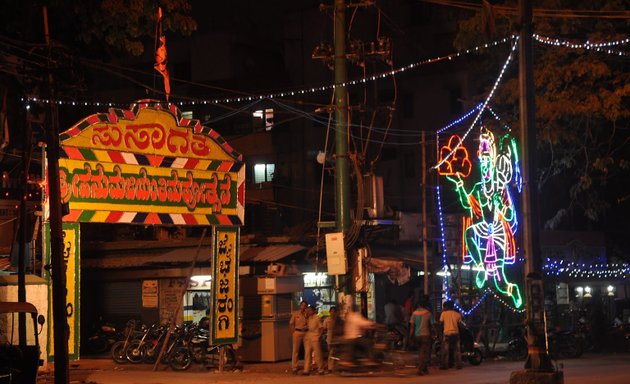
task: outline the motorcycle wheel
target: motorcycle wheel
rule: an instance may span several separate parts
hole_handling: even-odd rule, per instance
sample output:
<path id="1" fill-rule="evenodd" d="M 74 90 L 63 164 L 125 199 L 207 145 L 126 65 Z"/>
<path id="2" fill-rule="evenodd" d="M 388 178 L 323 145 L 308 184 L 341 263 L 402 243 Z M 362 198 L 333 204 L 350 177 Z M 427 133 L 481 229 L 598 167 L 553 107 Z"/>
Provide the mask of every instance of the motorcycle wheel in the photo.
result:
<path id="1" fill-rule="evenodd" d="M 118 364 L 123 364 L 127 362 L 128 362 L 125 352 L 125 341 L 118 341 L 112 345 L 111 351 L 111 355 L 114 362 Z"/>
<path id="2" fill-rule="evenodd" d="M 224 365 L 224 369 L 229 370 L 233 370 L 236 365 L 237 359 L 235 351 L 229 347 L 225 347 Z M 219 348 L 215 348 L 210 352 L 208 353 L 207 358 L 208 365 L 217 368 L 219 367 Z"/>
<path id="3" fill-rule="evenodd" d="M 527 358 L 528 354 L 527 346 L 522 344 L 517 345 L 513 346 L 508 350 L 508 355 L 511 360 L 514 361 L 519 361 L 524 360 Z"/>
<path id="4" fill-rule="evenodd" d="M 176 349 L 170 357 L 168 362 L 170 366 L 173 370 L 179 370 L 177 371 L 185 370 L 189 369 L 192 364 L 192 357 L 190 352 L 188 348 L 181 347 Z"/>
<path id="5" fill-rule="evenodd" d="M 481 364 L 483 360 L 483 356 L 481 352 L 478 348 L 475 348 L 472 353 L 472 355 L 473 356 L 469 357 L 469 363 L 474 366 L 477 366 Z"/>
<path id="6" fill-rule="evenodd" d="M 144 363 L 153 364 L 157 361 L 158 356 L 161 349 L 161 343 L 160 345 L 154 346 L 150 345 L 146 345 L 142 350 L 143 361 Z"/>
<path id="7" fill-rule="evenodd" d="M 99 336 L 94 336 L 88 339 L 88 348 L 91 352 L 96 353 L 103 353 L 107 351 L 108 347 L 109 344 L 107 339 L 103 337 Z"/>
<path id="8" fill-rule="evenodd" d="M 140 340 L 135 340 L 130 342 L 125 353 L 125 355 L 128 361 L 134 364 L 138 364 L 143 362 L 143 356 L 141 342 Z"/>
<path id="9" fill-rule="evenodd" d="M 560 358 L 576 358 L 580 357 L 583 353 L 581 346 L 573 340 L 569 339 L 570 340 L 565 340 L 561 346 L 559 346 L 559 352 Z"/>

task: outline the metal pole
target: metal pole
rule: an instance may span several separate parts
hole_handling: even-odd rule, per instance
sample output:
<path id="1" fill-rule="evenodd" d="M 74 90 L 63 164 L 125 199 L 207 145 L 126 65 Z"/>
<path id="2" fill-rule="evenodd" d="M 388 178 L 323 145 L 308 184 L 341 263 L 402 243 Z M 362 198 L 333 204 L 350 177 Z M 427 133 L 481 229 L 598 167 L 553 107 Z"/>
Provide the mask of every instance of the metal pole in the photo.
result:
<path id="1" fill-rule="evenodd" d="M 335 106 L 335 184 L 336 230 L 343 233 L 345 240 L 349 226 L 349 168 L 347 151 L 348 143 L 348 103 L 347 90 L 345 84 L 347 80 L 346 53 L 346 28 L 345 15 L 346 7 L 345 0 L 335 0 L 334 5 L 334 66 L 335 88 L 334 92 Z M 340 280 L 344 289 L 336 288 L 347 292 L 353 292 L 352 279 L 345 276 Z M 351 250 L 345 249 L 346 257 L 350 258 Z"/>
<path id="2" fill-rule="evenodd" d="M 20 199 L 19 239 L 19 247 L 17 271 L 18 271 L 18 302 L 26 302 L 26 284 L 25 280 L 26 270 L 26 256 L 29 222 L 27 209 L 28 195 L 28 186 L 31 151 L 31 128 L 28 121 L 25 130 L 24 128 L 23 137 L 22 176 L 22 184 L 20 190 Z M 18 324 L 19 344 L 24 347 L 27 343 L 26 326 L 26 314 L 20 313 L 18 317 Z"/>
<path id="3" fill-rule="evenodd" d="M 335 89 L 335 110 L 336 128 L 335 139 L 336 193 L 336 227 L 339 232 L 346 232 L 349 226 L 349 171 L 347 151 L 348 143 L 348 102 L 346 85 L 347 79 L 346 56 L 346 28 L 345 15 L 346 7 L 345 0 L 335 0 L 334 16 L 334 57 Z"/>
<path id="4" fill-rule="evenodd" d="M 421 138 L 422 142 L 422 242 L 423 248 L 424 280 L 424 295 L 429 295 L 429 285 L 428 262 L 428 253 L 427 238 L 428 234 L 427 225 L 427 176 L 426 151 L 427 149 L 425 132 L 423 129 Z"/>
<path id="5" fill-rule="evenodd" d="M 66 275 L 62 244 L 62 227 L 61 202 L 59 180 L 59 132 L 58 111 L 54 96 L 53 78 L 49 62 L 49 72 L 48 76 L 50 107 L 50 124 L 47 134 L 48 186 L 49 190 L 50 222 L 52 293 L 54 345 L 54 384 L 67 384 L 69 380 L 68 348 L 69 326 L 67 322 L 66 301 Z M 48 25 L 47 9 L 44 5 L 43 12 L 45 39 L 49 49 L 49 56 L 51 47 Z"/>
<path id="6" fill-rule="evenodd" d="M 521 141 L 523 150 L 522 157 L 524 183 L 522 191 L 523 247 L 526 263 L 525 268 L 527 288 L 526 295 L 528 342 L 528 358 L 524 368 L 536 371 L 553 371 L 553 365 L 547 353 L 545 339 L 546 331 L 544 321 L 544 295 L 540 249 L 538 207 L 537 191 L 538 192 L 536 157 L 536 141 L 534 84 L 533 80 L 532 7 L 530 0 L 519 0 L 520 29 L 519 44 L 519 72 Z"/>

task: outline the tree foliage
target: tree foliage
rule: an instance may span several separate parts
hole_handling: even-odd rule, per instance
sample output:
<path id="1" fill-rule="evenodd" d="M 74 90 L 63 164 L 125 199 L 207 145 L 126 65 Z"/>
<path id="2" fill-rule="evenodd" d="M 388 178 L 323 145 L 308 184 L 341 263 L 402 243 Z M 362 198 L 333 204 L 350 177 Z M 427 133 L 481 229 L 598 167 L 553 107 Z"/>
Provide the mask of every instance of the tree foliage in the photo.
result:
<path id="1" fill-rule="evenodd" d="M 86 6 L 86 0 L 72 0 L 70 6 L 68 0 L 56 0 L 54 5 L 63 6 L 66 12 L 70 11 L 76 24 L 76 37 L 79 41 L 89 44 L 104 44 L 110 47 L 138 56 L 146 51 L 146 37 L 155 37 L 157 14 L 157 9 L 160 5 L 163 10 L 163 31 L 172 31 L 187 36 L 197 29 L 197 23 L 191 15 L 192 7 L 188 0 L 89 0 L 90 6 Z"/>
<path id="2" fill-rule="evenodd" d="M 578 49 L 548 45 L 534 42 L 534 80 L 536 91 L 536 122 L 538 146 L 539 184 L 541 195 L 541 217 L 547 227 L 574 229 L 610 227 L 617 224 L 619 212 L 628 212 L 628 192 L 624 182 L 630 175 L 630 147 L 630 73 L 627 69 L 630 59 L 630 44 L 623 44 L 606 48 L 623 54 L 619 55 L 591 49 Z M 565 10 L 554 17 L 534 17 L 534 33 L 575 43 L 616 41 L 628 38 L 630 20 L 603 17 L 599 11 L 627 11 L 630 7 L 629 0 L 597 0 L 582 2 L 563 0 L 534 1 L 534 9 Z M 460 49 L 518 32 L 518 19 L 512 14 L 497 12 L 494 18 L 495 35 L 488 36 L 485 24 L 489 18 L 480 12 L 460 22 L 455 46 Z M 513 68 L 512 77 L 501 84 L 492 105 L 500 110 L 513 127 L 518 129 L 518 70 Z M 478 64 L 477 70 L 486 75 L 478 78 L 487 81 L 495 75 L 496 61 L 503 61 L 497 53 L 489 53 Z M 594 17 L 578 18 L 568 10 L 577 8 L 593 12 Z M 499 5 L 517 7 L 517 0 L 509 0 Z"/>

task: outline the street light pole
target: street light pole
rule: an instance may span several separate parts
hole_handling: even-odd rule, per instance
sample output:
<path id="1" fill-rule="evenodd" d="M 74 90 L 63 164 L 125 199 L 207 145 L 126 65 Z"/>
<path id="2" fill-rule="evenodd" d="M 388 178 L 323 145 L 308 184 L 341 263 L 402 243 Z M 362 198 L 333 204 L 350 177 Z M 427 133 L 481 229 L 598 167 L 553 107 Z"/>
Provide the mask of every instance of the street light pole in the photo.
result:
<path id="1" fill-rule="evenodd" d="M 429 294 L 429 282 L 428 269 L 429 265 L 428 256 L 428 233 L 427 226 L 428 228 L 427 217 L 427 168 L 426 159 L 427 145 L 425 132 L 423 129 L 421 138 L 422 142 L 422 234 L 423 256 L 423 269 L 424 275 L 423 288 L 423 292 L 425 296 Z"/>
<path id="2" fill-rule="evenodd" d="M 523 247 L 526 263 L 525 268 L 527 289 L 526 294 L 527 333 L 528 339 L 528 356 L 525 366 L 525 370 L 513 372 L 510 379 L 510 384 L 518 384 L 531 382 L 557 384 L 563 382 L 563 375 L 561 371 L 555 371 L 546 349 L 546 331 L 544 315 L 544 295 L 539 233 L 538 200 L 536 195 L 538 191 L 536 157 L 535 96 L 535 89 L 533 80 L 532 7 L 530 0 L 519 0 L 520 31 L 519 40 L 519 80 L 520 102 L 520 136 L 523 150 L 522 157 L 523 172 L 522 207 L 523 237 Z"/>

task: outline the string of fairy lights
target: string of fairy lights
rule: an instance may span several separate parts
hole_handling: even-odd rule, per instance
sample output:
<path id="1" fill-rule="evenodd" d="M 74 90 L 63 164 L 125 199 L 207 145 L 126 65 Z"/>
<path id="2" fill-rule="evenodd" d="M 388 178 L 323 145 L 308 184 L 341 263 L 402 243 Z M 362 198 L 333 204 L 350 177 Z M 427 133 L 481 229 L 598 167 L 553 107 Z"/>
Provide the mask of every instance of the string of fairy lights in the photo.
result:
<path id="1" fill-rule="evenodd" d="M 630 264 L 626 263 L 583 263 L 547 258 L 543 266 L 543 270 L 547 276 L 566 276 L 574 278 L 597 279 L 608 279 L 612 278 L 623 279 L 630 277 Z"/>
<path id="2" fill-rule="evenodd" d="M 593 279 L 627 278 L 630 274 L 630 264 L 624 263 L 607 264 L 603 263 L 589 264 L 548 259 L 542 269 L 547 276 L 561 276 L 565 275 L 569 277 Z M 441 189 L 439 184 L 436 189 L 438 212 L 438 222 L 441 235 L 440 242 L 442 249 L 442 273 L 444 287 L 443 291 L 446 299 L 451 300 L 448 283 L 449 275 L 448 269 L 446 233 L 444 223 L 444 216 L 442 202 Z M 486 103 L 479 103 L 460 117 L 444 127 L 436 131 L 436 149 L 439 154 L 439 135 L 463 123 L 477 112 L 477 117 L 467 130 L 466 134 L 470 132 L 477 123 L 480 114 L 487 110 L 497 121 L 501 122 L 500 116 L 488 105 L 486 99 Z M 523 313 L 526 308 L 517 308 L 505 300 L 488 286 L 481 296 L 471 308 L 467 309 L 455 301 L 456 308 L 465 315 L 471 314 L 490 296 L 515 313 Z M 506 131 L 510 131 L 510 127 L 506 124 L 501 125 Z M 523 261 L 520 256 L 517 261 Z"/>
<path id="3" fill-rule="evenodd" d="M 499 74 L 488 95 L 483 102 L 478 104 L 462 116 L 444 127 L 436 131 L 436 153 L 441 154 L 438 162 L 433 168 L 439 170 L 445 163 L 449 163 L 448 168 L 451 168 L 450 161 L 458 163 L 464 160 L 469 161 L 460 156 L 456 157 L 455 154 L 462 150 L 466 153 L 466 149 L 462 147 L 465 140 L 480 121 L 483 112 L 489 111 L 496 120 L 500 121 L 499 116 L 490 109 L 489 104 L 492 98 L 513 58 L 517 45 L 516 38 L 513 43 L 508 57 L 504 63 Z M 518 293 L 519 289 L 516 284 L 507 283 L 503 270 L 504 264 L 499 268 L 492 271 L 486 268 L 492 264 L 483 264 L 485 277 L 481 284 L 477 281 L 481 272 L 477 272 L 476 283 L 477 287 L 484 290 L 482 296 L 471 308 L 467 309 L 453 299 L 456 309 L 466 315 L 473 313 L 490 294 L 500 303 L 514 312 L 523 313 L 522 300 L 519 293 L 517 300 L 511 295 L 513 291 Z M 440 240 L 442 248 L 442 259 L 443 265 L 441 273 L 443 277 L 443 291 L 446 300 L 452 300 L 449 287 L 449 279 L 446 234 L 444 223 L 444 214 L 442 208 L 442 197 L 439 183 L 436 189 L 438 208 L 438 222 L 441 233 Z M 453 147 L 447 147 L 451 150 L 444 155 L 440 148 L 440 134 L 460 125 L 473 116 L 474 118 L 465 132 Z M 489 277 L 495 281 L 496 288 L 514 299 L 514 306 L 508 303 L 489 286 L 484 286 Z M 497 279 L 501 280 L 501 276 L 507 288 L 497 285 Z M 487 238 L 492 244 L 492 236 Z M 509 132 L 509 126 L 504 126 Z M 497 277 L 497 273 L 502 275 Z"/>
<path id="4" fill-rule="evenodd" d="M 593 42 L 587 41 L 583 43 L 575 43 L 568 40 L 548 37 L 543 36 L 536 34 L 531 35 L 537 42 L 548 45 L 565 47 L 572 49 L 577 49 L 592 50 L 597 52 L 601 52 L 613 55 L 626 56 L 630 54 L 629 52 L 614 50 L 610 49 L 610 47 L 614 47 L 630 44 L 630 37 L 618 40 L 605 42 Z"/>
<path id="5" fill-rule="evenodd" d="M 461 146 L 479 120 L 486 107 L 491 100 L 503 77 L 508 67 L 512 60 L 514 55 L 513 55 L 517 47 L 517 41 L 515 40 L 509 53 L 508 57 L 504 63 L 498 76 L 491 90 L 486 98 L 482 104 L 478 109 L 477 114 L 466 132 L 462 135 L 461 140 L 450 152 L 432 168 L 437 169 L 441 166 L 453 156 Z"/>
<path id="6" fill-rule="evenodd" d="M 443 291 L 446 300 L 453 300 L 455 306 L 458 311 L 467 316 L 472 313 L 490 296 L 505 307 L 515 313 L 523 313 L 526 308 L 517 308 L 506 301 L 492 289 L 488 287 L 485 288 L 481 296 L 470 308 L 466 309 L 457 301 L 453 299 L 450 293 L 449 285 L 448 256 L 448 250 L 447 245 L 444 215 L 442 203 L 441 188 L 439 183 L 436 188 L 436 193 L 438 209 L 438 223 L 440 231 L 440 242 L 442 253 L 442 270 L 440 274 L 443 276 Z M 471 116 L 481 108 L 477 105 L 461 117 L 448 125 L 446 126 L 450 128 L 457 126 Z M 485 110 L 490 111 L 494 118 L 499 120 L 499 118 L 488 106 Z M 439 148 L 439 134 L 436 142 Z M 438 132 L 445 132 L 444 127 Z"/>
<path id="7" fill-rule="evenodd" d="M 627 279 L 630 275 L 630 263 L 583 263 L 547 258 L 543 266 L 543 271 L 546 276 L 566 276 L 572 278 L 595 279 Z M 448 285 L 449 276 L 447 254 L 447 243 L 441 191 L 439 184 L 436 189 L 438 212 L 438 223 L 441 235 L 440 242 L 442 249 L 442 272 L 445 297 L 448 301 L 452 299 Z M 523 313 L 525 309 L 516 308 L 505 300 L 493 290 L 487 287 L 472 307 L 467 309 L 455 301 L 455 306 L 462 314 L 467 315 L 472 313 L 490 296 L 510 310 L 516 313 Z M 500 118 L 490 106 L 481 109 L 482 103 L 480 103 L 457 119 L 437 131 L 437 138 L 436 142 L 439 150 L 439 134 L 444 132 L 461 124 L 480 110 L 489 112 L 497 121 L 501 122 Z M 503 128 L 507 131 L 511 130 L 507 124 L 503 124 Z M 522 256 L 517 261 L 522 262 Z"/>
<path id="8" fill-rule="evenodd" d="M 518 37 L 514 35 L 459 52 L 422 60 L 397 68 L 342 83 L 306 87 L 292 90 L 284 90 L 262 94 L 233 96 L 229 97 L 193 100 L 181 100 L 176 103 L 180 105 L 206 105 L 250 102 L 249 106 L 260 100 L 280 99 L 329 91 L 339 88 L 359 85 L 398 75 L 426 65 L 454 59 L 511 42 L 511 49 L 494 84 L 485 100 L 448 125 L 436 131 L 436 140 L 439 154 L 439 135 L 475 116 L 463 135 L 459 145 L 433 167 L 438 168 L 446 161 L 451 158 L 460 145 L 465 141 L 469 134 L 478 123 L 484 111 L 491 113 L 495 119 L 500 120 L 496 113 L 490 108 L 489 104 L 507 69 L 512 60 L 518 44 Z M 625 278 L 630 275 L 630 264 L 600 264 L 590 265 L 548 259 L 543 268 L 545 274 L 555 276 L 566 275 L 572 277 L 595 278 Z M 533 34 L 534 40 L 540 44 L 577 50 L 593 51 L 618 56 L 628 56 L 630 52 L 622 51 L 621 47 L 630 44 L 630 37 L 612 41 L 594 42 L 589 41 L 578 43 L 564 39 L 554 38 Z M 129 105 L 113 102 L 64 100 L 53 100 L 42 98 L 26 97 L 22 99 L 28 109 L 31 103 L 55 104 L 63 106 L 126 107 Z M 439 184 L 436 188 L 438 211 L 438 221 L 441 234 L 441 238 L 444 285 L 448 284 L 448 274 L 447 252 L 441 190 Z M 492 289 L 486 287 L 480 297 L 471 308 L 466 309 L 456 302 L 457 309 L 467 316 L 476 310 L 488 297 L 492 297 L 500 303 L 515 312 L 522 313 L 525 309 L 519 309 L 507 302 Z M 450 299 L 449 289 L 444 289 L 446 298 Z"/>
<path id="9" fill-rule="evenodd" d="M 178 101 L 178 105 L 205 105 L 239 103 L 258 100 L 294 97 L 333 90 L 339 87 L 346 87 L 368 83 L 400 74 L 404 72 L 416 69 L 422 66 L 449 60 L 453 60 L 462 56 L 476 53 L 511 42 L 515 42 L 519 37 L 515 35 L 486 43 L 463 51 L 421 60 L 398 68 L 337 84 L 330 84 L 308 87 L 292 90 L 285 90 L 264 94 L 244 95 L 220 98 Z M 630 44 L 630 37 L 612 41 L 575 43 L 568 40 L 533 34 L 535 41 L 545 45 L 563 47 L 576 50 L 592 50 L 613 55 L 627 56 L 630 52 L 614 50 L 610 47 L 617 47 Z M 55 104 L 69 106 L 85 106 L 126 107 L 126 104 L 113 102 L 93 101 L 61 100 L 54 100 Z M 31 97 L 26 97 L 21 100 L 26 103 L 35 102 L 47 104 L 53 103 L 51 99 Z"/>

